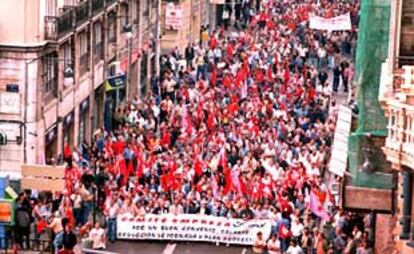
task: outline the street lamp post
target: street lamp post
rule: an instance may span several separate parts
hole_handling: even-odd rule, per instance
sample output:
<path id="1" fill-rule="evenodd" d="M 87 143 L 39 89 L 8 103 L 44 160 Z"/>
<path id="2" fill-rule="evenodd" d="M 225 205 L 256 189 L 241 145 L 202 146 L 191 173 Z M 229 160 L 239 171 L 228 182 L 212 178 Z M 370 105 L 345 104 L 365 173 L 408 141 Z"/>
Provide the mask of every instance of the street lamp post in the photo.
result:
<path id="1" fill-rule="evenodd" d="M 129 98 L 129 88 L 131 81 L 131 73 L 132 53 L 132 49 L 131 51 L 132 45 L 132 37 L 133 39 L 132 26 L 129 24 L 124 26 L 124 32 L 126 37 L 128 41 L 128 57 L 127 68 L 128 68 L 127 72 L 127 76 L 125 92 L 126 93 L 125 96 L 128 101 Z M 119 90 L 117 90 L 117 98 L 119 101 Z"/>

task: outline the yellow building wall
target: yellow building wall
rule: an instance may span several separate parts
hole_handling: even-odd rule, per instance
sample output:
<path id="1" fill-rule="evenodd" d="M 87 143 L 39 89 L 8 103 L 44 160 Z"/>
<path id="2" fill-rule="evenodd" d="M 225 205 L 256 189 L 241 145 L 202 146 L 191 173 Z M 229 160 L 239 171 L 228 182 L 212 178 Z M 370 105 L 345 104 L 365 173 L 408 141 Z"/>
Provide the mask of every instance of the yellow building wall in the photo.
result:
<path id="1" fill-rule="evenodd" d="M 185 47 L 191 42 L 195 42 L 199 40 L 201 24 L 202 16 L 202 0 L 183 0 L 179 3 L 183 8 L 183 12 L 182 28 L 179 30 L 169 30 L 165 25 L 165 17 L 166 3 L 163 3 L 161 21 L 162 19 L 161 28 L 162 34 L 161 45 L 161 49 L 163 53 L 168 53 L 172 50 L 177 46 L 182 54 L 184 53 Z"/>

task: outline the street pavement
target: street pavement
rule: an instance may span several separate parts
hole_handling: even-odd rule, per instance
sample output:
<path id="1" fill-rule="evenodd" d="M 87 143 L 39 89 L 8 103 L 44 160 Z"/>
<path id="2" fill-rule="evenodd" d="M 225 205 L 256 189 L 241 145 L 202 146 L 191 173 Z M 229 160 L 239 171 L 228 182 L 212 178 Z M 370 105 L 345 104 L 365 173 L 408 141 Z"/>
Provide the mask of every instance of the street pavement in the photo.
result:
<path id="1" fill-rule="evenodd" d="M 251 247 L 235 246 L 226 246 L 222 244 L 218 246 L 214 244 L 188 242 L 190 243 L 182 242 L 176 242 L 172 243 L 162 242 L 155 242 L 133 241 L 121 241 L 117 240 L 114 244 L 108 244 L 106 251 L 122 254 L 141 254 L 139 253 L 148 254 L 217 254 L 249 254 Z"/>

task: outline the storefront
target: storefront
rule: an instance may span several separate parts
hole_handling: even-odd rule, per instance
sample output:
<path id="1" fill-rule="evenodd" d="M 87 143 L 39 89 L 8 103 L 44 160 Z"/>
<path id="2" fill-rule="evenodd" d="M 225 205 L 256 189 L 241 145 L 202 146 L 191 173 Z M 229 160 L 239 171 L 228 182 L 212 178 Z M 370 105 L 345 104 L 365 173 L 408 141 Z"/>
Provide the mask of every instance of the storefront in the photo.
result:
<path id="1" fill-rule="evenodd" d="M 104 103 L 105 91 L 105 87 L 102 83 L 99 87 L 95 89 L 94 96 L 93 116 L 92 126 L 91 130 L 95 131 L 97 129 L 103 126 L 104 120 Z"/>
<path id="2" fill-rule="evenodd" d="M 78 143 L 80 144 L 86 140 L 87 140 L 87 132 L 89 125 L 89 120 L 88 122 L 89 116 L 89 97 L 88 97 L 80 104 L 79 109 L 79 136 Z"/>
<path id="3" fill-rule="evenodd" d="M 140 89 L 141 89 L 140 93 L 141 95 L 145 95 L 146 91 L 146 85 L 148 73 L 148 53 L 145 51 L 142 56 L 141 63 L 140 80 Z"/>
<path id="4" fill-rule="evenodd" d="M 105 82 L 105 88 L 106 96 L 105 105 L 104 120 L 104 124 L 105 130 L 109 131 L 112 130 L 112 118 L 113 114 L 125 99 L 125 93 L 126 75 L 120 75 L 108 78 Z"/>
<path id="5" fill-rule="evenodd" d="M 74 111 L 72 111 L 64 117 L 63 122 L 63 145 L 62 150 L 63 150 L 65 145 L 69 144 L 72 148 L 74 144 L 74 115 L 75 117 Z"/>
<path id="6" fill-rule="evenodd" d="M 58 129 L 56 124 L 50 128 L 46 131 L 45 140 L 45 158 L 46 164 L 53 164 L 56 162 L 57 148 L 57 133 Z"/>

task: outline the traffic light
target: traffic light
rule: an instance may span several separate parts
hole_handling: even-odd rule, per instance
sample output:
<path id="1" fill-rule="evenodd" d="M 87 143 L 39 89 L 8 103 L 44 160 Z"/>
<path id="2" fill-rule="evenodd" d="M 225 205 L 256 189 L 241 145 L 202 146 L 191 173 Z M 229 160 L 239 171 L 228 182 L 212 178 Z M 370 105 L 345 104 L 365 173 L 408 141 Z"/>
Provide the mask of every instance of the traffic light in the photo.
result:
<path id="1" fill-rule="evenodd" d="M 4 133 L 0 132 L 0 145 L 6 145 L 7 143 L 7 135 Z"/>

